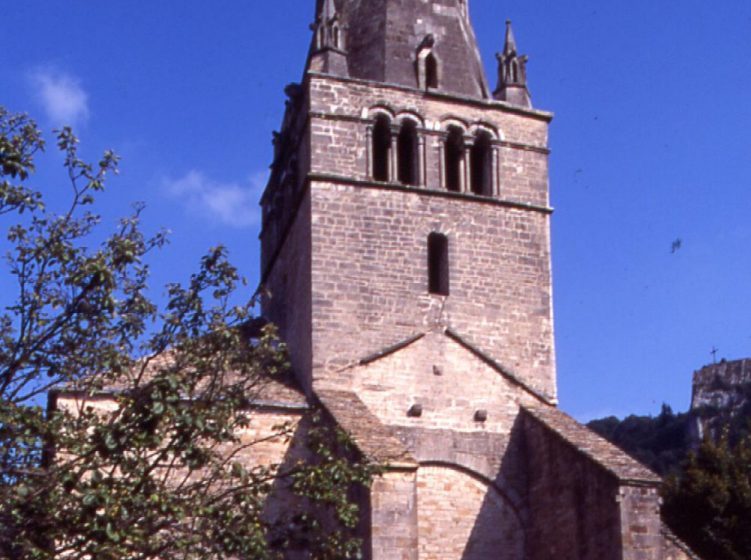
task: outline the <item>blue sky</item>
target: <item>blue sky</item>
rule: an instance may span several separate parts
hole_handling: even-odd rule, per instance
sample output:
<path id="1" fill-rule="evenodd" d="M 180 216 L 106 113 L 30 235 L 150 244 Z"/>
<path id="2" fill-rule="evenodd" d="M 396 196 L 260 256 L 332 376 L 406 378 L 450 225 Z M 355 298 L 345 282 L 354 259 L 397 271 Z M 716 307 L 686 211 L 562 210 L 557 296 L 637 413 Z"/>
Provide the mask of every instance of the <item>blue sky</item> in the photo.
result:
<path id="1" fill-rule="evenodd" d="M 751 90 L 751 3 L 746 0 L 701 1 L 635 0 L 630 2 L 513 0 L 471 0 L 471 12 L 491 82 L 495 82 L 494 53 L 501 48 L 504 19 L 513 19 L 520 49 L 530 55 L 529 78 L 535 106 L 556 112 L 551 134 L 551 176 L 556 333 L 561 406 L 582 420 L 609 414 L 656 413 L 663 401 L 682 411 L 689 405 L 691 372 L 710 361 L 713 346 L 728 360 L 751 355 Z M 4 56 L 0 103 L 12 110 L 30 112 L 46 130 L 65 123 L 74 124 L 89 158 L 110 147 L 123 156 L 122 171 L 102 198 L 100 209 L 110 225 L 136 201 L 147 202 L 146 227 L 153 231 L 165 227 L 172 231 L 172 243 L 154 263 L 154 286 L 186 278 L 208 247 L 222 243 L 254 286 L 258 275 L 258 200 L 271 158 L 271 133 L 281 121 L 284 84 L 300 79 L 309 39 L 314 0 L 141 2 L 73 0 L 5 1 L 0 49 Z M 55 201 L 62 202 L 65 193 L 56 153 L 44 155 L 35 181 Z M 7 277 L 0 275 L 0 290 L 7 294 Z"/>

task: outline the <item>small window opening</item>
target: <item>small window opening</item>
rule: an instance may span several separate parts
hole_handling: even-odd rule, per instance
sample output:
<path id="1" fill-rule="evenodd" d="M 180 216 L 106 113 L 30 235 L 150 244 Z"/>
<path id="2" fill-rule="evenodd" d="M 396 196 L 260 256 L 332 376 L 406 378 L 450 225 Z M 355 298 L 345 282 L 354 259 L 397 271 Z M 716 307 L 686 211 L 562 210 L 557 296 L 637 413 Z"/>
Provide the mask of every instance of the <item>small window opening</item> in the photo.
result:
<path id="1" fill-rule="evenodd" d="M 335 25 L 335 26 L 332 27 L 332 40 L 333 46 L 335 49 L 339 49 L 340 45 L 340 36 L 339 27 Z"/>
<path id="2" fill-rule="evenodd" d="M 464 156 L 464 139 L 462 130 L 457 127 L 449 127 L 445 148 L 445 186 L 448 191 L 461 192 L 461 178 L 462 168 L 461 163 Z"/>
<path id="3" fill-rule="evenodd" d="M 373 165 L 372 174 L 374 179 L 378 181 L 389 181 L 389 164 L 391 148 L 391 136 L 390 121 L 385 115 L 379 115 L 375 121 L 372 137 L 372 149 Z"/>
<path id="4" fill-rule="evenodd" d="M 436 57 L 430 52 L 425 59 L 425 72 L 426 86 L 428 89 L 433 88 L 438 88 L 438 65 Z"/>
<path id="5" fill-rule="evenodd" d="M 482 131 L 477 134 L 470 153 L 471 181 L 471 191 L 475 194 L 486 196 L 492 196 L 492 156 L 491 137 L 487 132 Z"/>
<path id="6" fill-rule="evenodd" d="M 428 238 L 428 270 L 429 292 L 433 294 L 449 296 L 449 254 L 448 239 L 445 235 L 437 233 L 431 233 Z"/>
<path id="7" fill-rule="evenodd" d="M 417 127 L 414 121 L 405 118 L 402 125 L 397 139 L 398 155 L 398 179 L 400 183 L 408 185 L 417 185 L 419 181 L 418 178 L 418 142 Z"/>

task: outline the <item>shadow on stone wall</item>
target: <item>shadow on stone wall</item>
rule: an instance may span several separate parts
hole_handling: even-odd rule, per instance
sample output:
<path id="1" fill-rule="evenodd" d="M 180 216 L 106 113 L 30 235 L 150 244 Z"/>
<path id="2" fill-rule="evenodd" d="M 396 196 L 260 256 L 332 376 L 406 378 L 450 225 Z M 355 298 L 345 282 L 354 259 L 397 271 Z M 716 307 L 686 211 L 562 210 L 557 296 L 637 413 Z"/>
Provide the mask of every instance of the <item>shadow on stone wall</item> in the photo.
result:
<path id="1" fill-rule="evenodd" d="M 522 560 L 526 558 L 527 510 L 525 497 L 526 489 L 526 459 L 524 449 L 523 427 L 521 420 L 518 416 L 511 430 L 504 454 L 497 474 L 491 479 L 484 479 L 487 490 L 461 560 L 485 560 L 489 558 L 502 558 L 510 560 Z"/>
<path id="2" fill-rule="evenodd" d="M 317 460 L 309 445 L 310 431 L 323 428 L 320 423 L 315 423 L 312 418 L 316 413 L 312 412 L 305 415 L 296 427 L 290 440 L 290 444 L 278 470 L 282 475 L 275 478 L 265 502 L 262 518 L 270 525 L 269 540 L 271 548 L 283 552 L 285 560 L 308 560 L 315 540 L 341 529 L 331 506 L 314 502 L 295 493 L 289 473 L 294 472 L 301 463 L 308 464 Z M 345 532 L 345 536 L 362 539 L 363 544 L 363 560 L 371 559 L 370 543 L 370 516 L 369 493 L 366 488 L 354 486 L 349 490 L 349 501 L 359 506 L 360 516 L 359 524 L 355 529 Z M 338 428 L 329 416 L 324 414 L 323 426 L 331 431 Z M 311 526 L 309 518 L 314 518 L 322 524 L 320 529 Z M 339 449 L 333 449 L 334 454 L 343 452 Z"/>

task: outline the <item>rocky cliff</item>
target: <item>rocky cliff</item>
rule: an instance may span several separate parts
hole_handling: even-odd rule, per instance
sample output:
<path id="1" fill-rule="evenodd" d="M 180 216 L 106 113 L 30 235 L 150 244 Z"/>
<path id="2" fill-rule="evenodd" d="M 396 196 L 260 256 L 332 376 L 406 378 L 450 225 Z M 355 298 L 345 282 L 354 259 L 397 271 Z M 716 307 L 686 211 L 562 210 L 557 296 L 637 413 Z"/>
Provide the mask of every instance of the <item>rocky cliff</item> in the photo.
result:
<path id="1" fill-rule="evenodd" d="M 732 439 L 748 429 L 751 418 L 751 358 L 733 361 L 722 360 L 718 363 L 705 366 L 694 373 L 691 408 L 690 437 L 692 445 L 696 446 L 707 433 L 716 438 L 728 427 Z"/>

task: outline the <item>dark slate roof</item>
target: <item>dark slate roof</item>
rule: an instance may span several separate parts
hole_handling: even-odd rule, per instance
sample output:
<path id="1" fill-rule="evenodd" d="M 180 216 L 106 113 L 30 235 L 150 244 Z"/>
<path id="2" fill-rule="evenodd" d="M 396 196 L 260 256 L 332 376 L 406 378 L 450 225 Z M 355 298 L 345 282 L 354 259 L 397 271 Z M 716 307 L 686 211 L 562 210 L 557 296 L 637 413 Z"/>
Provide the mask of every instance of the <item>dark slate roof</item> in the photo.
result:
<path id="1" fill-rule="evenodd" d="M 384 425 L 368 410 L 366 406 L 355 393 L 346 391 L 326 390 L 319 390 L 315 393 L 321 403 L 332 416 L 339 426 L 350 435 L 362 453 L 374 461 L 392 467 L 417 468 L 417 463 L 391 429 Z"/>
<path id="2" fill-rule="evenodd" d="M 435 41 L 433 52 L 439 60 L 440 83 L 437 91 L 478 98 L 489 98 L 490 94 L 474 32 L 469 18 L 466 0 L 336 0 L 335 4 L 345 30 L 345 49 L 350 77 L 414 87 L 419 87 L 415 63 L 417 51 L 428 35 L 432 35 Z M 322 10 L 322 0 L 317 0 L 318 9 Z"/>
<path id="3" fill-rule="evenodd" d="M 554 432 L 566 442 L 588 457 L 618 478 L 622 482 L 632 482 L 656 484 L 661 483 L 661 478 L 656 474 L 620 449 L 558 409 L 550 406 L 541 406 L 537 407 L 521 407 L 524 412 Z"/>

